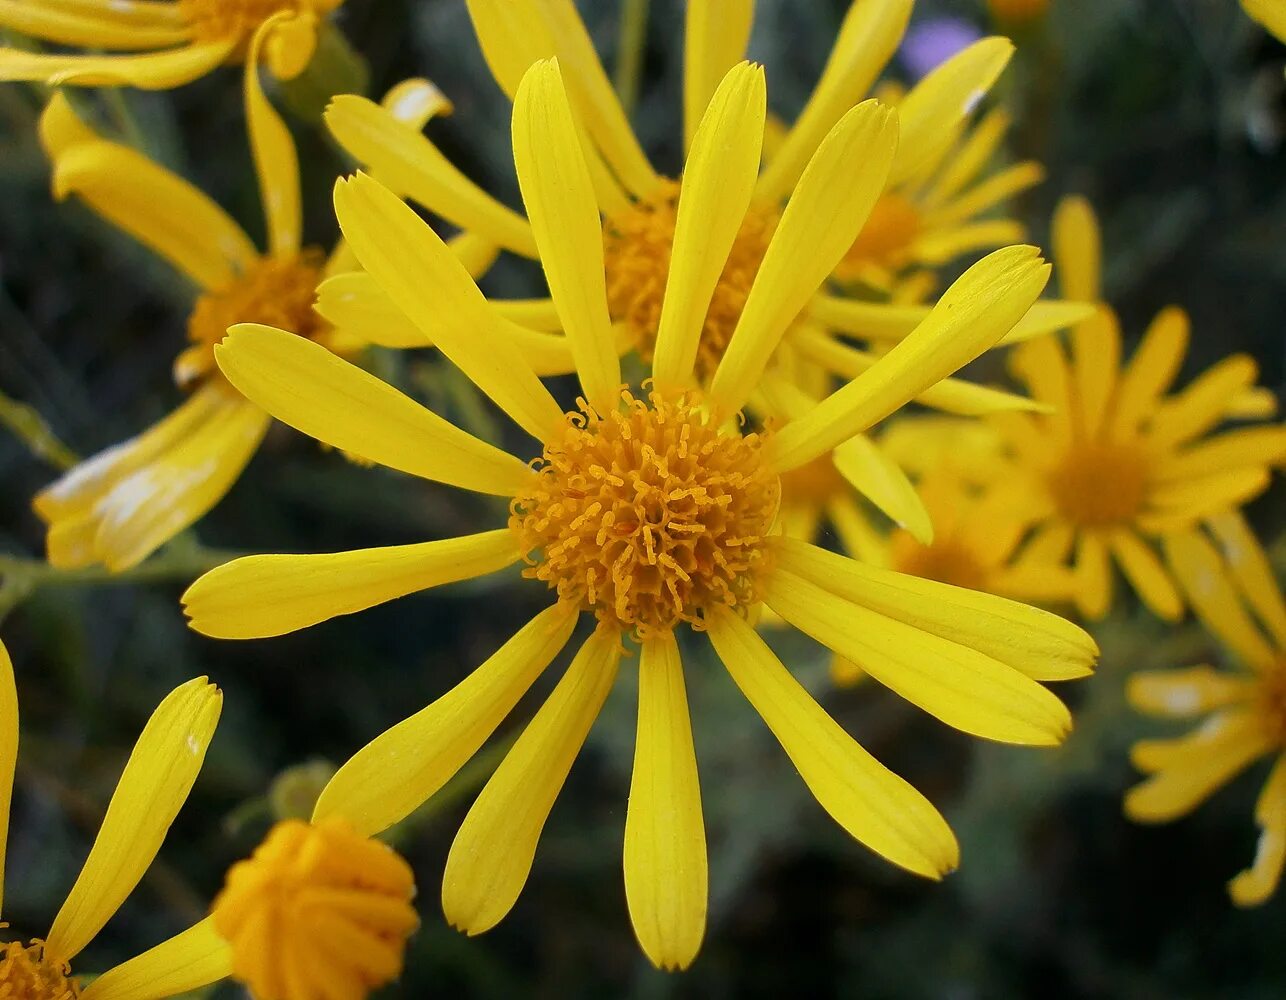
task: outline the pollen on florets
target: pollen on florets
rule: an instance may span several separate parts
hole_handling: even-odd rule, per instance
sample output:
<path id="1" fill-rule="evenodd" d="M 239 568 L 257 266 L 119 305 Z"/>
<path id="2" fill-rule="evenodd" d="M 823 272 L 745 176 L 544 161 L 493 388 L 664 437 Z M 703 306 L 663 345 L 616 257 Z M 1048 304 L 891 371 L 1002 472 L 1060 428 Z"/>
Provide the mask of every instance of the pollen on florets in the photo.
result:
<path id="1" fill-rule="evenodd" d="M 671 259 L 680 183 L 666 180 L 651 198 L 633 203 L 628 209 L 607 219 L 604 224 L 604 251 L 609 311 L 613 320 L 627 324 L 637 352 L 647 361 L 652 359 Z M 753 205 L 745 216 L 714 291 L 701 334 L 696 365 L 698 377 L 704 379 L 712 375 L 725 350 L 743 310 L 778 218 L 774 212 Z"/>
<path id="2" fill-rule="evenodd" d="M 766 537 L 776 515 L 780 494 L 779 478 L 762 461 L 763 436 L 721 426 L 693 393 L 665 396 L 652 390 L 642 399 L 622 389 L 622 407 L 602 415 L 580 400 L 578 412 L 568 414 L 564 435 L 547 445 L 530 488 L 512 501 L 510 523 L 527 554 L 527 576 L 545 581 L 564 599 L 593 612 L 602 621 L 640 638 L 685 622 L 700 630 L 714 606 L 745 610 L 757 600 L 757 580 L 764 567 Z"/>
<path id="3" fill-rule="evenodd" d="M 5 943 L 0 954 L 0 1000 L 78 1000 L 80 993 L 65 963 L 56 963 L 46 960 L 44 941 L 34 940 L 27 944 L 16 941 Z"/>
<path id="4" fill-rule="evenodd" d="M 199 42 L 246 41 L 258 26 L 270 17 L 280 12 L 300 13 L 309 9 L 309 4 L 303 0 L 178 0 L 180 13 L 191 28 L 195 40 Z"/>
<path id="5" fill-rule="evenodd" d="M 216 370 L 213 352 L 214 345 L 223 339 L 229 327 L 241 323 L 253 323 L 271 326 L 311 338 L 327 325 L 313 308 L 317 284 L 321 278 L 324 256 L 319 249 L 309 248 L 291 257 L 260 257 L 230 284 L 206 292 L 198 298 L 188 321 L 188 338 L 192 345 L 180 354 L 174 365 L 174 378 L 181 387 L 189 387 Z"/>
<path id="6" fill-rule="evenodd" d="M 1144 457 L 1138 448 L 1128 445 L 1089 442 L 1075 445 L 1066 452 L 1047 475 L 1047 485 L 1056 506 L 1068 521 L 1082 527 L 1100 527 L 1129 522 L 1140 512 L 1147 498 L 1147 469 Z"/>

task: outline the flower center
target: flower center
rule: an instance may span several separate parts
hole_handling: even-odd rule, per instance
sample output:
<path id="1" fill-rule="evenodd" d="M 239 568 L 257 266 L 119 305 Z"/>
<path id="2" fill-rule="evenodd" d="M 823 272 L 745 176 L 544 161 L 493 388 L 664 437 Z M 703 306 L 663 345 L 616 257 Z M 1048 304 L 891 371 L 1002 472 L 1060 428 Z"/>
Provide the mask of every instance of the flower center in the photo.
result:
<path id="1" fill-rule="evenodd" d="M 178 0 L 180 13 L 192 29 L 194 40 L 200 42 L 235 40 L 239 42 L 248 41 L 256 28 L 271 16 L 281 11 L 304 13 L 308 7 L 306 0 Z"/>
<path id="2" fill-rule="evenodd" d="M 687 622 L 700 630 L 712 607 L 744 608 L 756 601 L 756 580 L 764 558 L 764 539 L 773 522 L 780 497 L 780 482 L 762 460 L 763 437 L 721 427 L 692 394 L 668 398 L 652 391 L 644 401 L 622 390 L 623 408 L 602 416 L 581 402 L 581 412 L 569 413 L 563 437 L 547 445 L 530 488 L 512 501 L 510 523 L 528 556 L 527 576 L 546 581 L 561 599 L 571 601 L 638 638 Z"/>
<path id="3" fill-rule="evenodd" d="M 323 254 L 319 249 L 310 248 L 291 258 L 260 257 L 231 284 L 221 289 L 206 292 L 198 298 L 188 321 L 188 338 L 192 345 L 180 354 L 174 365 L 174 378 L 181 387 L 190 387 L 217 370 L 212 349 L 225 335 L 228 327 L 240 323 L 256 323 L 275 327 L 311 338 L 324 328 L 324 322 L 313 308 L 316 287 L 321 277 Z"/>
<path id="4" fill-rule="evenodd" d="M 212 907 L 213 928 L 231 944 L 233 977 L 248 986 L 254 996 L 290 1000 L 334 995 L 337 982 L 360 986 L 362 996 L 400 976 L 406 940 L 419 924 L 411 901 L 415 893 L 413 873 L 405 861 L 384 843 L 360 836 L 343 819 L 333 818 L 314 824 L 292 819 L 277 824 L 249 859 L 234 865 Z"/>
<path id="5" fill-rule="evenodd" d="M 1047 484 L 1055 504 L 1066 519 L 1077 526 L 1098 527 L 1128 522 L 1138 514 L 1146 498 L 1147 486 L 1147 467 L 1143 454 L 1135 447 L 1101 443 L 1077 444 L 1069 449 L 1047 477 Z"/>
<path id="6" fill-rule="evenodd" d="M 4 1000 L 76 1000 L 80 995 L 77 985 L 69 977 L 69 968 L 64 964 L 59 965 L 45 960 L 43 941 L 34 940 L 27 944 L 16 941 L 5 943 L 0 958 L 0 997 Z"/>
<path id="7" fill-rule="evenodd" d="M 782 495 L 786 503 L 804 506 L 822 506 L 851 489 L 846 480 L 841 476 L 829 454 L 825 454 L 808 463 L 784 473 L 781 477 Z"/>
<path id="8" fill-rule="evenodd" d="M 922 218 L 920 210 L 906 197 L 895 192 L 888 192 L 879 199 L 859 234 L 837 269 L 837 273 L 841 278 L 861 276 L 855 273 L 863 266 L 870 264 L 887 268 L 895 268 L 901 266 L 906 251 L 921 232 Z"/>
<path id="9" fill-rule="evenodd" d="M 1260 714 L 1275 741 L 1286 747 L 1286 659 L 1283 659 L 1263 675 L 1258 690 L 1258 706 Z"/>
<path id="10" fill-rule="evenodd" d="M 897 529 L 891 539 L 893 568 L 898 572 L 973 590 L 984 589 L 985 572 L 973 552 L 953 540 L 936 541 L 927 547 L 916 540 L 907 532 Z"/>
<path id="11" fill-rule="evenodd" d="M 629 209 L 604 221 L 605 266 L 609 311 L 613 320 L 627 324 L 638 352 L 646 361 L 652 359 L 671 258 L 680 184 L 671 180 L 662 185 L 655 196 L 634 203 Z M 717 284 L 707 313 L 698 347 L 697 373 L 703 380 L 713 374 L 734 331 L 778 218 L 773 212 L 752 206 L 744 219 Z"/>

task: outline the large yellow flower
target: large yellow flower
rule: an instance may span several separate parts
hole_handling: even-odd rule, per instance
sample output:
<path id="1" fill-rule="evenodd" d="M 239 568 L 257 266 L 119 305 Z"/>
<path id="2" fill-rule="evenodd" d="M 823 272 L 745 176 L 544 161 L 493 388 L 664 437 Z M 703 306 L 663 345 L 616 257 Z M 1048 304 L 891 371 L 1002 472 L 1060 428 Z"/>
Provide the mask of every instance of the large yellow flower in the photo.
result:
<path id="1" fill-rule="evenodd" d="M 641 643 L 639 727 L 624 854 L 628 908 L 644 951 L 660 967 L 686 967 L 699 949 L 705 926 L 707 870 L 700 795 L 676 631 L 684 622 L 707 634 L 732 677 L 782 744 L 822 806 L 852 835 L 910 872 L 937 879 L 957 865 L 957 845 L 945 821 L 924 797 L 869 756 L 807 695 L 747 622 L 762 603 L 949 725 L 986 738 L 1025 744 L 1057 744 L 1071 725 L 1067 709 L 1037 681 L 1085 674 L 1097 652 L 1087 634 L 1055 616 L 1010 601 L 879 570 L 774 533 L 780 473 L 802 465 L 878 420 L 1005 335 L 1037 298 L 1049 271 L 1031 247 L 1001 250 L 967 271 L 917 329 L 866 373 L 769 436 L 749 432 L 735 419 L 792 316 L 850 244 L 863 214 L 845 181 L 870 160 L 891 160 L 896 116 L 872 101 L 847 113 L 821 141 L 772 237 L 736 332 L 706 392 L 695 386 L 694 367 L 702 320 L 753 188 L 763 111 L 762 73 L 744 64 L 727 74 L 693 140 L 676 225 L 674 265 L 664 301 L 650 392 L 624 390 L 611 337 L 596 194 L 557 65 L 539 61 L 517 87 L 513 149 L 532 230 L 584 393 L 576 409 L 566 414 L 510 343 L 508 327 L 433 231 L 395 195 L 364 174 L 336 186 L 336 209 L 346 240 L 383 293 L 537 443 L 531 464 L 460 431 L 382 382 L 305 339 L 261 327 L 237 327 L 216 350 L 219 365 L 240 391 L 304 433 L 394 469 L 511 501 L 509 525 L 466 537 L 332 554 L 255 556 L 236 560 L 203 576 L 183 597 L 194 630 L 223 639 L 279 635 L 424 589 L 526 562 L 525 575 L 545 583 L 556 600 L 454 690 L 373 741 L 344 766 L 321 795 L 314 820 L 342 814 L 364 835 L 388 828 L 431 795 L 480 747 L 569 640 L 582 611 L 598 625 L 472 807 L 448 858 L 442 901 L 450 922 L 472 934 L 486 931 L 508 913 L 528 876 L 541 828 L 614 679 L 627 636 Z"/>
<path id="2" fill-rule="evenodd" d="M 0 4 L 0 26 L 39 41 L 77 48 L 104 50 L 109 54 L 55 54 L 0 47 L 0 81 L 38 81 L 53 85 L 98 86 L 131 86 L 147 89 L 167 89 L 189 83 L 224 63 L 256 59 L 261 46 L 269 68 L 279 78 L 293 78 L 311 61 L 324 20 L 343 0 L 3 0 Z"/>
<path id="3" fill-rule="evenodd" d="M 1135 674 L 1126 692 L 1138 710 L 1171 720 L 1208 716 L 1197 729 L 1185 737 L 1139 741 L 1132 749 L 1132 761 L 1150 776 L 1125 796 L 1125 814 L 1139 822 L 1159 823 L 1182 817 L 1256 761 L 1266 757 L 1274 762 L 1255 808 L 1255 819 L 1262 831 L 1253 865 L 1232 879 L 1227 888 L 1238 906 L 1255 906 L 1269 899 L 1279 883 L 1286 860 L 1286 604 L 1265 554 L 1240 514 L 1230 513 L 1210 519 L 1209 528 L 1223 553 L 1198 531 L 1167 537 L 1164 546 L 1197 616 L 1248 671 L 1239 673 L 1203 666 Z"/>
<path id="4" fill-rule="evenodd" d="M 233 323 L 266 322 L 339 350 L 361 346 L 313 311 L 314 288 L 323 276 L 354 267 L 342 244 L 328 258 L 320 249 L 302 246 L 298 159 L 287 129 L 262 92 L 253 58 L 246 65 L 244 100 L 269 236 L 267 251 L 260 253 L 238 224 L 200 190 L 130 148 L 101 138 L 79 120 L 62 94 L 53 98 L 41 119 L 41 137 L 53 164 L 53 189 L 60 199 L 75 194 L 100 215 L 161 255 L 201 290 L 188 320 L 188 347 L 175 359 L 174 379 L 190 396 L 180 407 L 139 436 L 80 463 L 34 499 L 35 510 L 48 524 L 47 552 L 50 563 L 70 569 L 100 562 L 115 571 L 130 568 L 206 513 L 227 493 L 251 458 L 270 423 L 269 416 L 230 387 L 213 362 L 213 346 Z M 399 127 L 411 133 L 445 105 L 440 94 L 425 81 L 410 81 L 394 89 L 385 100 L 397 111 Z M 466 239 L 455 244 L 478 266 L 490 260 L 488 249 Z M 399 327 L 369 325 L 376 342 L 397 347 Z"/>
<path id="5" fill-rule="evenodd" d="M 150 866 L 199 773 L 221 711 L 222 693 L 202 677 L 179 686 L 160 703 L 142 732 L 126 764 L 87 859 L 44 940 L 12 941 L 0 947 L 0 994 L 18 1000 L 150 1000 L 182 994 L 222 979 L 230 972 L 230 952 L 206 919 L 150 950 L 106 972 L 82 990 L 68 966 L 121 906 Z M 3 862 L 18 741 L 18 705 L 12 662 L 0 643 L 0 870 Z"/>
<path id="6" fill-rule="evenodd" d="M 1154 550 L 1153 539 L 1190 529 L 1204 518 L 1234 509 L 1266 489 L 1272 465 L 1286 457 L 1286 427 L 1274 425 L 1212 433 L 1230 413 L 1260 404 L 1252 392 L 1258 371 L 1252 357 L 1232 355 L 1205 372 L 1180 393 L 1166 395 L 1187 351 L 1188 319 L 1180 309 L 1169 308 L 1157 315 L 1128 365 L 1120 365 L 1121 337 L 1115 317 L 1107 308 L 1072 331 L 1070 357 L 1056 337 L 1039 338 L 1014 348 L 1011 369 L 1052 412 L 1044 415 L 1010 413 L 994 417 L 1013 455 L 1013 466 L 1000 474 L 1011 499 L 1010 509 L 1035 531 L 1037 543 L 1059 565 L 1074 551 L 1078 603 L 1083 614 L 1096 619 L 1111 607 L 1113 560 L 1142 600 L 1158 615 L 1172 621 L 1183 614 L 1183 598 Z M 1098 297 L 1098 230 L 1087 203 L 1065 201 L 1055 219 L 1054 246 L 1063 288 L 1088 301 Z"/>

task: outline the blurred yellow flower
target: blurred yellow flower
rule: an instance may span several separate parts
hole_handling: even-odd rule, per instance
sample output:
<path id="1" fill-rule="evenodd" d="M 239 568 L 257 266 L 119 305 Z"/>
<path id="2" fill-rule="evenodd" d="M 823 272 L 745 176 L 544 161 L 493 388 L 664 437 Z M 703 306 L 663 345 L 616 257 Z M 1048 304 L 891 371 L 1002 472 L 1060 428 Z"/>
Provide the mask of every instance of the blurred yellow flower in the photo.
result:
<path id="1" fill-rule="evenodd" d="M 226 884 L 213 903 L 211 916 L 214 932 L 230 943 L 233 978 L 247 985 L 255 1000 L 360 1000 L 401 975 L 406 940 L 420 923 L 411 902 L 415 894 L 414 876 L 408 864 L 388 845 L 359 835 L 342 818 L 334 817 L 313 825 L 296 819 L 277 823 L 249 859 L 235 864 L 228 872 Z"/>
<path id="2" fill-rule="evenodd" d="M 1286 43 L 1286 3 L 1281 0 L 1242 0 L 1242 6 L 1250 17 L 1261 24 L 1271 33 L 1279 39 Z"/>
<path id="3" fill-rule="evenodd" d="M 278 78 L 291 78 L 301 73 L 313 56 L 322 22 L 343 0 L 5 0 L 0 5 L 0 27 L 35 40 L 69 47 L 104 50 L 109 54 L 63 54 L 35 52 L 14 48 L 0 48 L 0 81 L 37 81 L 53 85 L 94 86 L 130 86 L 154 90 L 178 87 L 207 74 L 221 64 L 256 59 L 261 48 L 270 69 Z"/>
<path id="4" fill-rule="evenodd" d="M 1256 761 L 1268 757 L 1273 764 L 1254 811 L 1261 834 L 1253 865 L 1228 882 L 1229 894 L 1239 907 L 1263 904 L 1277 888 L 1286 860 L 1286 604 L 1265 554 L 1240 513 L 1229 513 L 1211 519 L 1208 526 L 1222 553 L 1199 531 L 1167 537 L 1163 545 L 1197 616 L 1248 671 L 1235 673 L 1206 666 L 1134 674 L 1127 689 L 1129 700 L 1140 711 L 1165 719 L 1207 718 L 1187 737 L 1138 741 L 1131 750 L 1132 762 L 1150 777 L 1125 795 L 1125 812 L 1133 820 L 1150 823 L 1167 822 L 1185 815 Z"/>
<path id="5" fill-rule="evenodd" d="M 1183 599 L 1150 540 L 1191 529 L 1204 518 L 1235 509 L 1267 488 L 1271 466 L 1286 457 L 1286 427 L 1274 425 L 1212 433 L 1238 406 L 1259 403 L 1250 393 L 1258 374 L 1254 359 L 1240 353 L 1221 360 L 1177 394 L 1166 394 L 1182 363 L 1188 339 L 1188 317 L 1175 307 L 1158 314 L 1128 365 L 1120 364 L 1121 335 L 1114 315 L 1106 309 L 1072 330 L 1070 358 L 1055 337 L 1035 339 L 1014 349 L 1010 367 L 1036 399 L 1054 408 L 1050 414 L 1007 413 L 993 417 L 1013 457 L 1012 467 L 999 474 L 998 490 L 1009 493 L 1009 509 L 1035 532 L 1035 544 L 1059 565 L 1074 551 L 1078 606 L 1088 618 L 1101 618 L 1112 607 L 1112 564 L 1114 560 L 1146 606 L 1169 621 L 1183 613 Z M 1054 248 L 1063 290 L 1087 301 L 1098 297 L 1098 230 L 1091 210 L 1083 200 L 1065 200 L 1055 218 Z"/>
<path id="6" fill-rule="evenodd" d="M 770 436 L 744 431 L 736 418 L 793 315 L 788 303 L 805 300 L 851 241 L 863 215 L 843 184 L 863 163 L 891 158 L 894 113 L 872 102 L 846 113 L 819 145 L 772 237 L 736 331 L 706 391 L 695 388 L 696 343 L 718 275 L 750 200 L 763 113 L 762 75 L 747 63 L 728 72 L 692 141 L 649 391 L 625 390 L 611 339 L 596 193 L 556 62 L 538 62 L 515 90 L 514 153 L 531 227 L 585 398 L 565 414 L 512 343 L 512 322 L 496 312 L 433 231 L 394 194 L 364 174 L 336 186 L 340 228 L 374 283 L 455 365 L 541 445 L 534 463 L 509 455 L 459 430 L 382 382 L 305 339 L 262 327 L 237 327 L 215 352 L 230 382 L 288 425 L 389 468 L 511 500 L 510 525 L 467 537 L 333 554 L 255 556 L 230 562 L 199 579 L 183 597 L 194 630 L 220 638 L 276 636 L 437 585 L 484 575 L 522 561 L 558 598 L 455 689 L 376 739 L 343 766 L 319 798 L 314 821 L 341 814 L 364 836 L 386 829 L 434 793 L 476 752 L 569 640 L 581 611 L 599 624 L 469 811 L 448 858 L 442 900 L 449 921 L 472 935 L 493 927 L 517 901 L 552 804 L 612 684 L 627 636 L 641 643 L 639 723 L 624 854 L 627 903 L 643 950 L 658 967 L 686 968 L 699 949 L 706 925 L 707 867 L 700 794 L 676 630 L 683 621 L 706 633 L 734 680 L 782 744 L 819 802 L 849 833 L 896 864 L 935 879 L 957 865 L 957 842 L 926 798 L 874 760 L 807 695 L 746 621 L 762 603 L 947 724 L 977 735 L 1018 744 L 1055 745 L 1071 725 L 1066 707 L 1034 679 L 1085 674 L 1097 653 L 1092 640 L 1069 622 L 1011 601 L 889 573 L 772 533 L 781 473 L 803 465 L 890 413 L 1003 336 L 1039 296 L 1049 270 L 1031 247 L 1001 250 L 968 270 L 914 333 L 867 372 Z M 792 210 L 828 202 L 827 213 Z"/>
<path id="7" fill-rule="evenodd" d="M 98 977 L 87 987 L 79 988 L 69 964 L 109 921 L 146 873 L 197 777 L 221 712 L 222 694 L 202 676 L 179 686 L 158 705 L 142 732 L 124 768 L 86 862 L 59 911 L 46 938 L 0 945 L 0 994 L 22 1000 L 152 1000 L 182 994 L 222 979 L 229 973 L 229 952 L 205 920 Z M 17 696 L 12 661 L 0 643 L 0 891 L 19 733 Z"/>
<path id="8" fill-rule="evenodd" d="M 987 0 L 987 7 L 992 17 L 1002 24 L 1019 24 L 1043 17 L 1047 14 L 1052 0 Z"/>

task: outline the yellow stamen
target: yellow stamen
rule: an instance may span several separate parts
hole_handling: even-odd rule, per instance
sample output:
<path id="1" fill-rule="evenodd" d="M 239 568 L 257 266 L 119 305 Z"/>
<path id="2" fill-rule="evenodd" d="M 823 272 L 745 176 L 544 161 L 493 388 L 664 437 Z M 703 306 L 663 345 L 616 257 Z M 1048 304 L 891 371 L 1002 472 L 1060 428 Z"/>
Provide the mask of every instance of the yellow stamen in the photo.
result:
<path id="1" fill-rule="evenodd" d="M 679 183 L 667 180 L 653 197 L 639 202 L 604 222 L 604 246 L 609 312 L 614 321 L 626 323 L 633 336 L 637 352 L 649 362 L 653 354 L 674 239 Z M 773 212 L 752 206 L 738 232 L 711 300 L 699 344 L 696 373 L 703 379 L 713 374 L 738 321 L 778 218 Z"/>
<path id="2" fill-rule="evenodd" d="M 923 222 L 920 210 L 906 197 L 896 192 L 888 192 L 879 199 L 859 234 L 836 271 L 841 278 L 851 276 L 858 277 L 860 269 L 865 265 L 896 269 L 905 263 L 905 256 L 911 244 L 920 234 Z"/>
<path id="3" fill-rule="evenodd" d="M 419 924 L 411 901 L 416 891 L 412 871 L 405 861 L 386 844 L 358 835 L 344 819 L 333 818 L 314 824 L 292 819 L 277 824 L 249 859 L 233 866 L 211 910 L 215 930 L 231 944 L 233 977 L 248 986 L 257 1000 L 308 1000 L 323 996 L 362 999 L 371 991 L 396 979 L 401 973 L 406 940 Z"/>
<path id="4" fill-rule="evenodd" d="M 207 292 L 198 299 L 188 321 L 188 338 L 192 345 L 180 354 L 174 365 L 174 378 L 181 387 L 190 387 L 216 371 L 213 346 L 222 340 L 230 326 L 241 323 L 256 323 L 276 327 L 311 338 L 325 327 L 324 321 L 313 309 L 316 287 L 320 280 L 323 258 L 321 250 L 310 248 L 291 258 L 261 257 L 228 287 Z"/>
<path id="5" fill-rule="evenodd" d="M 34 940 L 27 944 L 16 941 L 5 943 L 0 958 L 0 1000 L 77 1000 L 80 994 L 76 984 L 69 977 L 70 971 L 65 963 L 59 964 L 48 961 L 44 955 L 44 941 Z"/>
<path id="6" fill-rule="evenodd" d="M 582 402 L 580 412 L 568 414 L 564 435 L 546 447 L 531 488 L 512 502 L 510 523 L 528 554 L 527 576 L 545 581 L 563 598 L 594 612 L 599 619 L 641 638 L 686 621 L 700 630 L 711 607 L 744 608 L 756 600 L 756 581 L 765 557 L 763 542 L 774 518 L 780 495 L 779 481 L 762 460 L 762 436 L 722 428 L 693 394 L 667 398 L 652 391 L 644 401 L 622 390 L 623 409 L 601 416 Z"/>
<path id="7" fill-rule="evenodd" d="M 1047 484 L 1054 502 L 1067 520 L 1080 527 L 1101 527 L 1128 522 L 1136 516 L 1144 504 L 1147 490 L 1147 468 L 1143 454 L 1133 446 L 1101 443 L 1086 443 L 1072 446 L 1048 475 Z"/>
<path id="8" fill-rule="evenodd" d="M 938 540 L 927 546 L 919 542 L 906 531 L 899 529 L 892 533 L 890 540 L 892 567 L 898 572 L 973 590 L 983 589 L 985 571 L 974 554 L 956 541 L 951 539 Z"/>
<path id="9" fill-rule="evenodd" d="M 247 43 L 258 26 L 278 12 L 305 13 L 311 9 L 307 0 L 179 0 L 180 13 L 191 27 L 195 41 L 204 42 L 231 40 Z"/>

